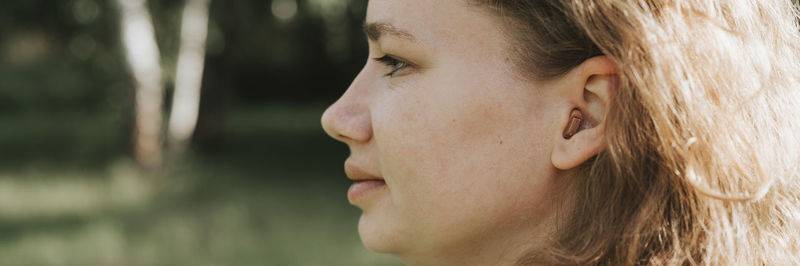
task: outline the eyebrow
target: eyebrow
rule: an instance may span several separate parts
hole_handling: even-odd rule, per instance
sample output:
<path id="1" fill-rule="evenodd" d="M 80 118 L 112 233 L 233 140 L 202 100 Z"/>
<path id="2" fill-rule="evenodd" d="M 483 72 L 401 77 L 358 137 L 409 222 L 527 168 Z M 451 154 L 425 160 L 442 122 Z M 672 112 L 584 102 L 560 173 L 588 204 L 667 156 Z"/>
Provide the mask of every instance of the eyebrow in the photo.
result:
<path id="1" fill-rule="evenodd" d="M 382 36 L 386 35 L 390 35 L 401 38 L 413 41 L 416 40 L 414 36 L 408 32 L 398 28 L 391 24 L 382 22 L 368 23 L 365 22 L 363 26 L 363 30 L 366 35 L 370 40 L 374 41 L 378 41 Z"/>

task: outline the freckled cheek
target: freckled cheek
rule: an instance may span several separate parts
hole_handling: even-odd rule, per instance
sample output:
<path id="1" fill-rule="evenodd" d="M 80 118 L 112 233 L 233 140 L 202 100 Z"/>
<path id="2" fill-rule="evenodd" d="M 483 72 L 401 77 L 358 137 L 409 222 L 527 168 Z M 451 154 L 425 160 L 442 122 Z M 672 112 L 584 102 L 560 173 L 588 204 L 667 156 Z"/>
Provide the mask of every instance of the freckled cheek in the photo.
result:
<path id="1" fill-rule="evenodd" d="M 375 126 L 374 131 L 376 143 L 380 154 L 381 165 L 387 176 L 393 180 L 387 181 L 399 190 L 418 183 L 427 182 L 443 168 L 445 163 L 443 153 L 445 143 L 440 142 L 440 135 L 445 134 L 437 125 L 436 111 L 427 108 L 414 100 L 410 100 L 401 107 L 397 107 L 392 110 L 391 115 L 383 118 L 377 116 L 374 123 L 379 124 Z M 425 188 L 412 188 L 416 190 Z"/>
<path id="2" fill-rule="evenodd" d="M 389 186 L 392 204 L 397 211 L 405 213 L 402 218 L 415 219 L 407 216 L 425 215 L 421 211 L 429 210 L 431 202 L 440 195 L 446 178 L 442 178 L 441 174 L 448 164 L 445 143 L 441 143 L 442 131 L 440 124 L 440 110 L 430 105 L 422 93 L 416 94 L 423 97 L 414 97 L 410 92 L 399 97 L 392 98 L 393 102 L 385 102 L 382 108 L 382 114 L 373 113 L 373 130 L 382 172 Z"/>
<path id="3" fill-rule="evenodd" d="M 469 186 L 480 173 L 470 172 L 474 166 L 469 163 L 478 151 L 472 150 L 470 146 L 482 144 L 469 140 L 474 131 L 470 129 L 473 118 L 470 111 L 465 111 L 464 100 L 443 99 L 437 95 L 420 93 L 415 97 L 404 98 L 402 101 L 384 105 L 393 107 L 386 110 L 385 116 L 374 116 L 375 126 L 374 133 L 380 156 L 382 169 L 389 185 L 394 206 L 425 211 L 445 209 L 446 200 L 451 200 L 466 196 L 463 189 Z"/>

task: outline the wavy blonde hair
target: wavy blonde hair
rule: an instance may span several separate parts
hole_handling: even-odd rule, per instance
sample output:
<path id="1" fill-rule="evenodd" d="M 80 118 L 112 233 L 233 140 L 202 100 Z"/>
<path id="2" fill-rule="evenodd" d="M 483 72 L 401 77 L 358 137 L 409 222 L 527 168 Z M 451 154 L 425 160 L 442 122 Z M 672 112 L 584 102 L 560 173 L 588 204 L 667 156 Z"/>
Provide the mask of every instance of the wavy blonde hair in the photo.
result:
<path id="1" fill-rule="evenodd" d="M 605 54 L 618 65 L 620 84 L 606 116 L 607 149 L 582 167 L 574 182 L 578 205 L 563 223 L 551 249 L 533 252 L 519 264 L 679 265 L 800 265 L 800 64 L 800 42 L 796 4 L 789 0 L 593 0 L 475 0 L 502 18 L 511 39 L 516 41 L 520 68 L 537 79 L 550 79 L 560 76 L 590 57 Z"/>

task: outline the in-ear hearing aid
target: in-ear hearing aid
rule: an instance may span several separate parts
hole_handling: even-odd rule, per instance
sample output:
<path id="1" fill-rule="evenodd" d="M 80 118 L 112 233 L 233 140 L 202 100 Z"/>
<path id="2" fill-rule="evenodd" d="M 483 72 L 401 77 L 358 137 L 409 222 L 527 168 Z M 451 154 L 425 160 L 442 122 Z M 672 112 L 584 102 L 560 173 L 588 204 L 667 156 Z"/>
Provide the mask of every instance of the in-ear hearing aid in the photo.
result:
<path id="1" fill-rule="evenodd" d="M 581 111 L 577 109 L 573 109 L 570 114 L 570 115 L 569 121 L 563 132 L 563 136 L 565 139 L 569 139 L 578 132 L 579 129 L 581 125 L 583 118 L 582 112 Z"/>

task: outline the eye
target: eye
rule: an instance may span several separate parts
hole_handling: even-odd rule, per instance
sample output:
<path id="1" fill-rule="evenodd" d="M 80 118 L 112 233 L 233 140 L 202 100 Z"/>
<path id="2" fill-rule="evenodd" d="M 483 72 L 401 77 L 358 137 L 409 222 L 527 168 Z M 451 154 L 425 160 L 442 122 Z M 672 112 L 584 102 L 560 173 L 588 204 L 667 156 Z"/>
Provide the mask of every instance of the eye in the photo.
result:
<path id="1" fill-rule="evenodd" d="M 409 66 L 410 65 L 406 62 L 389 55 L 385 55 L 385 56 L 379 58 L 375 58 L 376 61 L 381 63 L 391 68 L 391 71 L 384 75 L 390 77 L 394 76 L 397 72 Z"/>

